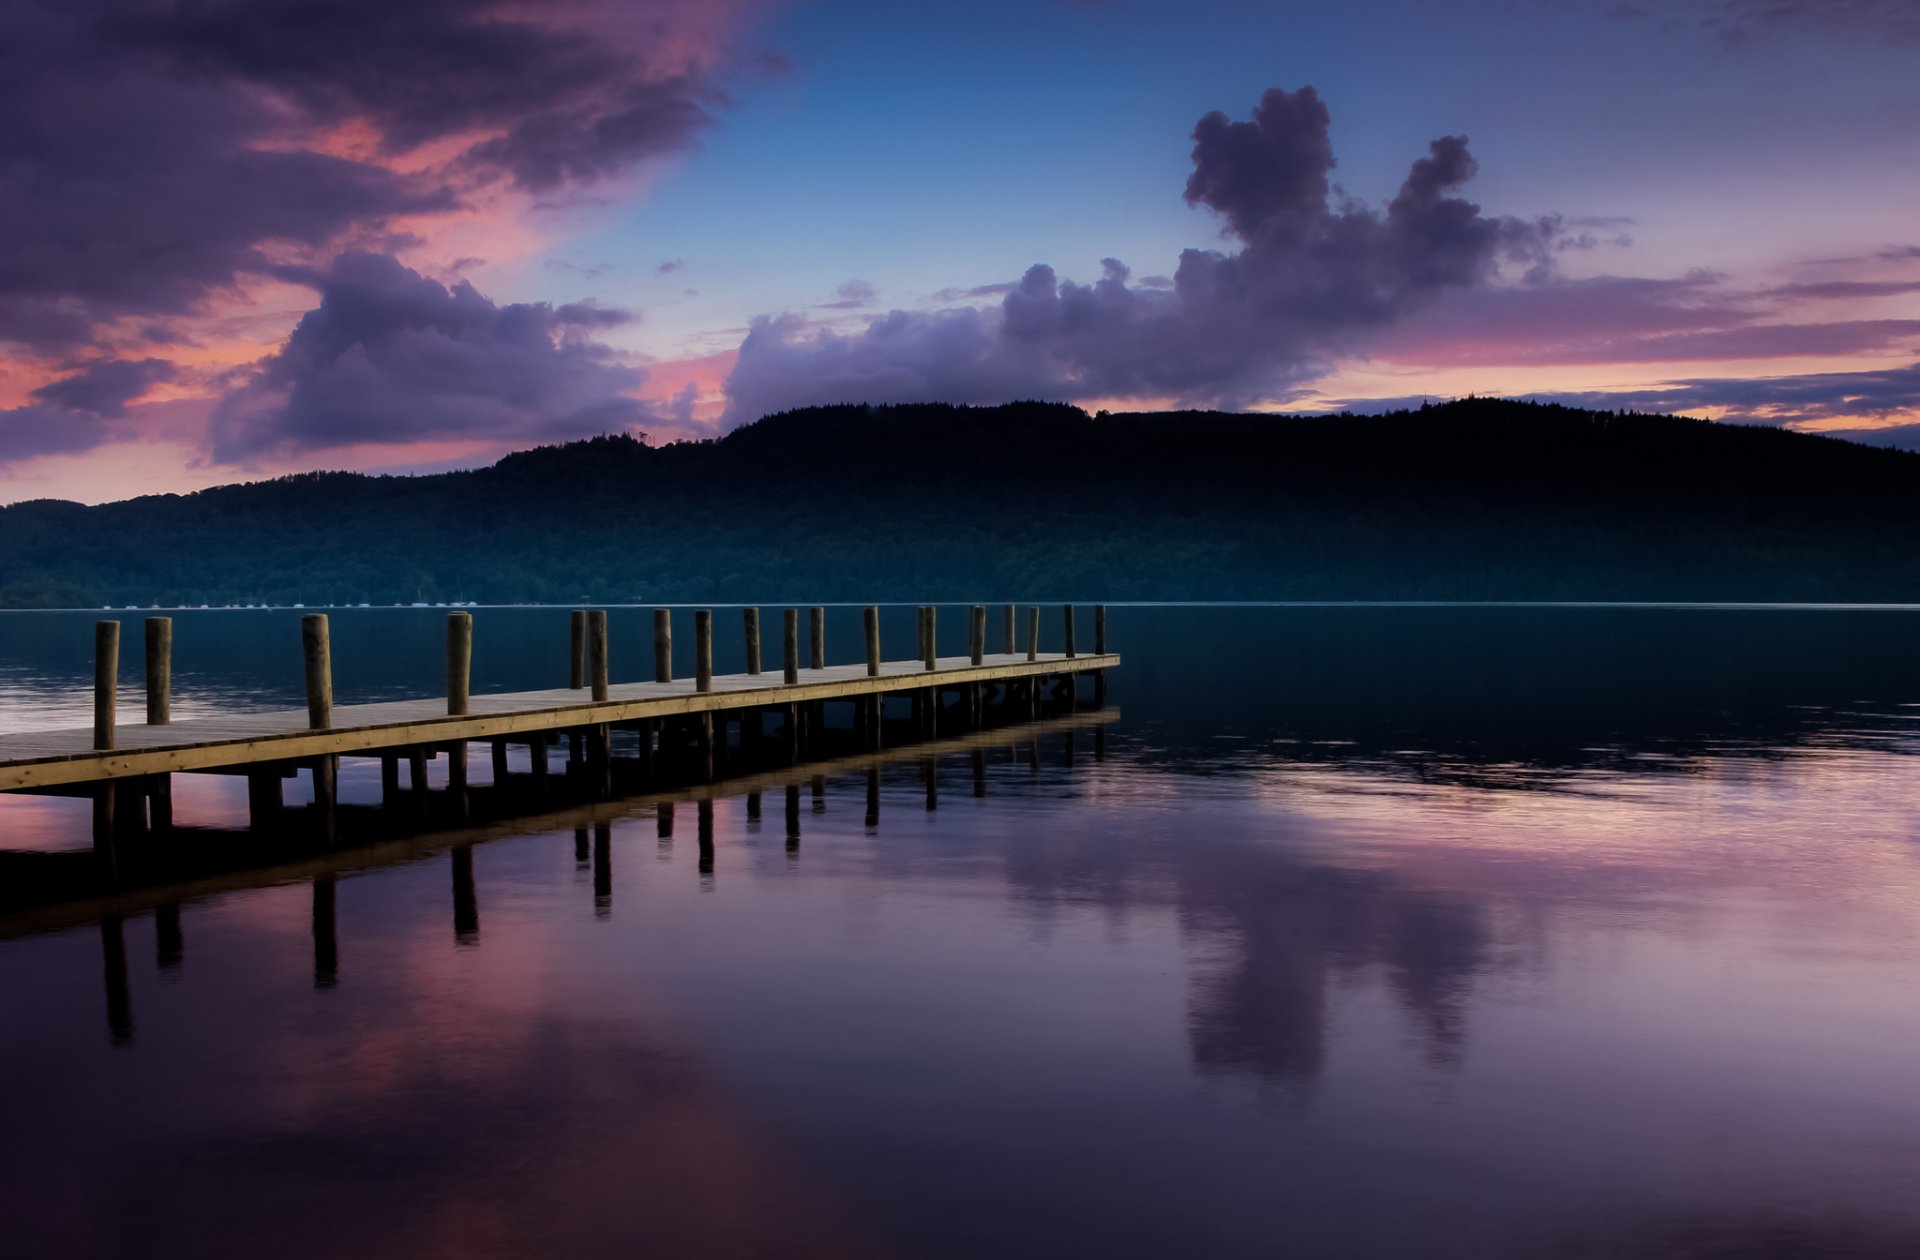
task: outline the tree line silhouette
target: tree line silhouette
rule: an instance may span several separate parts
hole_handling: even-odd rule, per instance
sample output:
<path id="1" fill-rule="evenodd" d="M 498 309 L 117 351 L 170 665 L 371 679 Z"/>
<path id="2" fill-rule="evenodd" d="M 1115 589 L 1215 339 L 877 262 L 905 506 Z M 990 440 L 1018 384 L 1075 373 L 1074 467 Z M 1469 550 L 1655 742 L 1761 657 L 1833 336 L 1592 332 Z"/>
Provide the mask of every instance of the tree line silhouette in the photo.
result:
<path id="1" fill-rule="evenodd" d="M 617 435 L 518 452 L 482 469 L 408 478 L 325 472 L 94 506 L 38 500 L 0 508 L 0 606 L 21 607 L 227 603 L 614 602 L 1044 599 L 1530 599 L 1906 601 L 1920 597 L 1920 456 L 1776 429 L 1473 398 L 1377 416 L 1281 416 L 1194 412 L 1090 414 L 1065 404 L 829 406 L 776 414 L 715 440 L 659 446 Z"/>

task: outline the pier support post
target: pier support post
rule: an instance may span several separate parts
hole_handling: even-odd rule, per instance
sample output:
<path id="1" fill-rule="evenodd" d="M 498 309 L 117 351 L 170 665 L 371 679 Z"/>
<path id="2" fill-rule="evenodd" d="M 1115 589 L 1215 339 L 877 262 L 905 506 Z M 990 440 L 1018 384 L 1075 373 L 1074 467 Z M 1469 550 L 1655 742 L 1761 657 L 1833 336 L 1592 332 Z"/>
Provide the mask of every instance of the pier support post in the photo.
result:
<path id="1" fill-rule="evenodd" d="M 543 800 L 549 789 L 549 745 L 550 733 L 545 731 L 536 731 L 529 734 L 529 753 L 535 790 Z"/>
<path id="2" fill-rule="evenodd" d="M 863 610 L 867 657 L 867 673 L 869 677 L 878 677 L 881 673 L 881 649 L 879 607 L 870 605 Z M 878 749 L 882 743 L 883 697 L 876 693 L 861 699 L 867 710 L 866 741 L 869 747 Z"/>
<path id="3" fill-rule="evenodd" d="M 115 746 L 120 623 L 115 619 L 96 622 L 93 746 L 97 750 L 112 750 Z"/>
<path id="4" fill-rule="evenodd" d="M 1065 604 L 1063 608 L 1063 623 L 1064 653 L 1066 657 L 1071 658 L 1076 657 L 1075 626 L 1075 609 L 1073 604 Z"/>
<path id="5" fill-rule="evenodd" d="M 445 746 L 445 754 L 448 760 L 448 773 L 447 794 L 452 814 L 457 819 L 463 820 L 468 817 L 469 809 L 468 780 L 468 745 L 466 741 L 454 741 Z"/>
<path id="6" fill-rule="evenodd" d="M 694 621 L 696 645 L 696 691 L 700 693 L 711 693 L 713 676 L 712 643 L 712 612 L 704 609 L 694 611 Z"/>
<path id="7" fill-rule="evenodd" d="M 656 683 L 668 683 L 672 681 L 672 648 L 671 615 L 669 608 L 654 609 L 653 620 L 654 679 Z"/>
<path id="8" fill-rule="evenodd" d="M 283 809 L 282 775 L 279 766 L 269 764 L 250 769 L 247 773 L 250 829 L 257 835 L 277 839 L 280 833 Z"/>
<path id="9" fill-rule="evenodd" d="M 760 610 L 756 606 L 743 609 L 743 634 L 745 653 L 745 672 L 749 675 L 757 675 L 761 673 L 761 655 Z"/>
<path id="10" fill-rule="evenodd" d="M 168 725 L 170 720 L 172 621 L 170 617 L 150 617 L 145 620 L 145 662 L 146 720 L 148 725 Z M 172 825 L 171 775 L 163 773 L 148 777 L 144 788 L 148 801 L 151 830 L 156 833 L 169 832 Z"/>
<path id="11" fill-rule="evenodd" d="M 110 750 L 115 747 L 119 634 L 119 621 L 100 621 L 96 623 L 93 747 L 98 750 Z M 109 874 L 117 872 L 116 831 L 116 799 L 119 794 L 119 783 L 108 778 L 93 785 L 92 838 L 94 850 L 104 860 Z"/>
<path id="12" fill-rule="evenodd" d="M 798 610 L 790 607 L 783 612 L 783 683 L 794 686 L 799 680 L 799 643 Z"/>
<path id="13" fill-rule="evenodd" d="M 610 673 L 607 612 L 602 609 L 589 612 L 587 616 L 588 641 L 587 645 L 588 663 L 592 699 L 597 703 L 608 700 Z"/>
<path id="14" fill-rule="evenodd" d="M 922 610 L 922 661 L 924 669 L 930 672 L 937 670 L 937 606 L 929 605 Z"/>
<path id="15" fill-rule="evenodd" d="M 971 607 L 970 620 L 969 647 L 971 664 L 977 667 L 983 665 L 987 632 L 987 615 L 985 606 L 977 604 Z"/>
<path id="16" fill-rule="evenodd" d="M 509 778 L 509 745 L 505 739 L 494 739 L 490 743 L 491 778 L 496 789 L 504 788 Z"/>
<path id="17" fill-rule="evenodd" d="M 302 638 L 309 727 L 318 730 L 330 728 L 333 702 L 329 623 L 326 613 L 312 613 L 302 617 Z M 325 756 L 312 763 L 311 773 L 315 809 L 324 842 L 330 844 L 334 841 L 337 794 L 337 757 Z M 274 813 L 278 813 L 281 789 L 277 778 L 273 785 Z"/>
<path id="18" fill-rule="evenodd" d="M 329 627 L 327 614 L 316 613 L 302 616 L 302 639 L 309 728 L 326 729 L 330 727 L 333 694 L 331 672 Z"/>
<path id="19" fill-rule="evenodd" d="M 1104 655 L 1107 651 L 1107 609 L 1105 604 L 1095 605 L 1094 614 L 1094 650 L 1097 655 Z M 1093 674 L 1093 700 L 1096 708 L 1104 707 L 1106 703 L 1106 679 L 1104 670 L 1096 670 Z"/>
<path id="20" fill-rule="evenodd" d="M 145 620 L 145 659 L 146 721 L 148 725 L 166 725 L 170 723 L 172 622 L 169 617 L 150 617 Z"/>
<path id="21" fill-rule="evenodd" d="M 1003 615 L 1003 653 L 1008 656 L 1013 656 L 1016 652 L 1016 606 L 1010 603 L 1004 606 Z"/>
<path id="22" fill-rule="evenodd" d="M 428 817 L 429 805 L 427 763 L 429 757 L 425 748 L 416 745 L 407 750 L 412 804 L 417 821 L 423 825 Z"/>
<path id="23" fill-rule="evenodd" d="M 448 613 L 446 632 L 447 711 L 450 716 L 466 716 L 470 710 L 470 687 L 472 644 L 472 617 L 464 611 Z M 468 816 L 467 743 L 457 740 L 446 748 L 449 761 L 449 793 L 455 817 L 463 819 Z"/>
<path id="24" fill-rule="evenodd" d="M 399 758 L 396 753 L 387 752 L 380 755 L 381 775 L 381 802 L 383 808 L 391 809 L 398 805 L 400 788 L 399 769 Z"/>
<path id="25" fill-rule="evenodd" d="M 446 628 L 446 661 L 447 713 L 451 716 L 463 716 L 469 713 L 472 646 L 472 616 L 465 612 L 448 613 Z"/>
<path id="26" fill-rule="evenodd" d="M 815 606 L 810 609 L 810 668 L 817 670 L 824 669 L 826 664 L 825 645 L 825 622 L 824 607 Z"/>
<path id="27" fill-rule="evenodd" d="M 586 687 L 586 661 L 587 615 L 586 610 L 574 610 L 570 615 L 569 688 L 577 690 Z"/>
<path id="28" fill-rule="evenodd" d="M 1037 660 L 1039 648 L 1041 617 L 1041 609 L 1037 606 L 1029 606 L 1028 614 L 1027 661 L 1033 661 Z"/>

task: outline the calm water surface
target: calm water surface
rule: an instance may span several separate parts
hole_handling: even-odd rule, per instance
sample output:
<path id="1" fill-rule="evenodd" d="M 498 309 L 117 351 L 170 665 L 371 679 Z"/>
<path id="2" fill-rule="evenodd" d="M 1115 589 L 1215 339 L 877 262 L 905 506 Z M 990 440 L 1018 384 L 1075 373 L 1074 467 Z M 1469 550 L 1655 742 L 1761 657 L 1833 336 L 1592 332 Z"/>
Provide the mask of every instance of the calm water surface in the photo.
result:
<path id="1" fill-rule="evenodd" d="M 0 919 L 0 1253 L 15 1255 L 1625 1256 L 1916 1257 L 1920 1244 L 1920 611 L 1398 608 L 1123 608 L 1113 612 L 1115 719 L 1102 735 L 1009 736 L 978 764 L 962 751 L 921 764 L 887 764 L 872 825 L 864 771 L 827 778 L 790 844 L 777 793 L 757 820 L 738 796 L 716 803 L 712 869 L 702 871 L 688 804 L 668 837 L 654 805 L 634 803 L 597 839 L 532 825 L 467 850 L 186 899 L 177 917 Z M 297 613 L 179 614 L 175 708 L 297 701 Z M 83 723 L 93 614 L 0 614 L 0 729 Z M 340 702 L 435 689 L 441 621 L 432 610 L 366 610 L 333 617 Z M 479 610 L 475 690 L 552 685 L 564 674 L 565 610 Z M 45 850 L 86 844 L 84 802 L 0 798 L 0 846 Z M 238 781 L 204 778 L 176 788 L 183 823 L 238 816 Z M 644 612 L 614 612 L 615 676 L 650 660 Z M 831 638 L 852 650 L 857 617 L 837 609 Z M 910 611 L 895 610 L 889 636 L 910 643 Z"/>

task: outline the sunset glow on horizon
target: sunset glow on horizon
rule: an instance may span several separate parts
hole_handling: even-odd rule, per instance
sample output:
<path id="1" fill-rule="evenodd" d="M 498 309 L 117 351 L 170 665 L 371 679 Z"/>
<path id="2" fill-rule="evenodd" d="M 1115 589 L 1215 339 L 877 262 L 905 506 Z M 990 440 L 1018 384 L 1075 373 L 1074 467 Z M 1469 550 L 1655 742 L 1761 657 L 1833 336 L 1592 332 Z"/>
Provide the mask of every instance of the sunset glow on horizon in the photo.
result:
<path id="1" fill-rule="evenodd" d="M 14 0 L 0 17 L 0 91 L 16 124 L 0 140 L 0 503 L 52 496 L 92 502 L 323 468 L 413 472 L 486 463 L 511 449 L 613 431 L 664 441 L 714 435 L 771 411 L 817 403 L 1061 399 L 1094 408 L 1367 411 L 1474 393 L 1689 414 L 1920 447 L 1920 135 L 1912 86 L 1920 20 L 1909 5 L 1686 0 L 1651 13 L 1600 1 L 1483 0 L 1441 9 L 1382 0 L 1345 8 L 1097 0 L 904 12 L 879 4 L 577 0 L 556 6 L 337 0 L 324 27 L 291 3 L 110 4 L 85 19 L 50 0 Z"/>

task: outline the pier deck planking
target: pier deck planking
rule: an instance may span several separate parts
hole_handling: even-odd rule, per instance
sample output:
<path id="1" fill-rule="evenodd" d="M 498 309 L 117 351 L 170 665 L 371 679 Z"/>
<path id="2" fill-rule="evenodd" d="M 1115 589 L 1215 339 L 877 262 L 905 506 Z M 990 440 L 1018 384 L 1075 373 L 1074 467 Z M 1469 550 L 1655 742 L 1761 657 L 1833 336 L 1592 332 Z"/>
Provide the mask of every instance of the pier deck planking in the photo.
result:
<path id="1" fill-rule="evenodd" d="M 376 753 L 463 740 L 479 740 L 686 715 L 912 692 L 916 689 L 1043 678 L 1099 671 L 1120 665 L 1118 654 L 986 654 L 977 666 L 969 656 L 940 657 L 931 671 L 922 660 L 880 662 L 876 672 L 865 662 L 799 670 L 797 683 L 787 684 L 772 673 L 713 676 L 710 691 L 699 691 L 695 681 L 612 683 L 603 702 L 592 700 L 584 690 L 568 688 L 472 696 L 465 715 L 448 715 L 446 697 L 334 706 L 329 727 L 313 729 L 306 709 L 264 710 L 155 725 L 120 724 L 112 750 L 95 750 L 91 728 L 0 734 L 0 792 L 350 754 Z"/>

